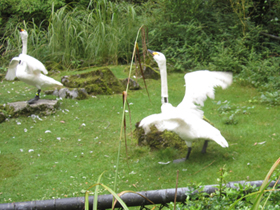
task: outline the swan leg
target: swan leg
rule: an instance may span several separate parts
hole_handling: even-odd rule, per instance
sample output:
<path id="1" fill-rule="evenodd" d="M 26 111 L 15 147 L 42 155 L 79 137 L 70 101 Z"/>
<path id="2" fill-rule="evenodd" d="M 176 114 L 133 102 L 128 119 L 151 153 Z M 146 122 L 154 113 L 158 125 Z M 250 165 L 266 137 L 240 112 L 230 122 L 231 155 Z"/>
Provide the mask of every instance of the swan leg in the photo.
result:
<path id="1" fill-rule="evenodd" d="M 206 153 L 206 151 L 208 144 L 209 140 L 205 140 L 203 147 L 201 152 L 204 153 Z"/>
<path id="2" fill-rule="evenodd" d="M 188 147 L 188 151 L 186 157 L 186 158 L 177 159 L 172 162 L 174 163 L 178 163 L 186 161 L 188 159 L 192 149 L 191 147 Z"/>
<path id="3" fill-rule="evenodd" d="M 191 152 L 192 148 L 193 147 L 188 147 L 188 151 L 186 156 L 186 160 L 189 159 L 189 156 Z"/>
<path id="4" fill-rule="evenodd" d="M 38 92 L 37 92 L 35 97 L 34 98 L 29 100 L 27 103 L 29 104 L 33 104 L 37 102 L 39 100 L 40 96 L 41 89 L 38 89 Z"/>

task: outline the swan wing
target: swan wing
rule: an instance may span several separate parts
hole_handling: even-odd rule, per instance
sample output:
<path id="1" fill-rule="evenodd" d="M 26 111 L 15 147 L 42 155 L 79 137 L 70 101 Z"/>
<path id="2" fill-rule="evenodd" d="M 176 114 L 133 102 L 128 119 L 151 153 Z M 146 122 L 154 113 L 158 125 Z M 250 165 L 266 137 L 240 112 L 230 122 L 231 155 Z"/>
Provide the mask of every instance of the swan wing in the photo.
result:
<path id="1" fill-rule="evenodd" d="M 173 131 L 175 132 L 184 140 L 189 141 L 187 140 L 201 139 L 208 140 L 212 140 L 219 144 L 220 146 L 224 147 L 228 147 L 228 143 L 224 137 L 222 136 L 220 131 L 216 128 L 207 122 L 199 118 L 194 117 L 196 118 L 190 119 L 184 118 L 180 118 L 180 127 L 178 127 Z"/>
<path id="2" fill-rule="evenodd" d="M 219 86 L 223 88 L 224 89 L 228 87 L 232 82 L 232 73 L 228 72 L 222 72 L 203 70 L 199 70 L 201 71 L 197 71 L 189 73 L 188 73 L 184 76 L 185 80 L 185 84 L 186 88 L 185 95 L 183 101 L 177 106 L 179 107 L 181 106 L 190 107 L 196 104 L 201 105 L 199 106 L 204 106 L 204 102 L 207 98 L 208 97 L 214 99 L 215 93 L 215 92 L 214 88 Z"/>
<path id="3" fill-rule="evenodd" d="M 5 77 L 5 79 L 10 80 L 14 80 L 16 76 L 16 72 L 17 66 L 20 60 L 19 57 L 14 57 L 10 62 L 7 73 Z"/>
<path id="4" fill-rule="evenodd" d="M 177 114 L 170 116 L 167 118 L 165 118 L 161 124 L 165 126 L 165 130 L 173 131 L 174 132 L 180 136 L 180 138 L 181 138 L 187 142 L 190 141 L 197 139 L 212 140 L 219 144 L 220 146 L 224 147 L 228 147 L 228 143 L 219 130 L 207 122 L 199 118 L 191 113 L 186 114 L 182 114 L 178 112 Z"/>
<path id="5" fill-rule="evenodd" d="M 26 69 L 27 73 L 33 73 L 37 74 L 43 72 L 41 73 L 48 74 L 48 72 L 45 67 L 40 61 L 33 57 L 25 54 L 20 54 L 19 58 L 21 58 L 19 59 L 27 64 L 27 68 Z"/>
<path id="6" fill-rule="evenodd" d="M 175 110 L 172 112 L 149 115 L 140 122 L 139 126 L 143 128 L 146 134 L 150 132 L 150 127 L 155 125 L 158 130 L 162 131 L 166 130 L 174 132 L 180 136 L 184 140 L 187 142 L 197 139 L 213 140 L 221 146 L 224 147 L 228 147 L 228 144 L 224 137 L 221 134 L 219 130 L 207 122 L 201 119 L 191 112 L 186 113 L 182 113 L 179 111 Z"/>

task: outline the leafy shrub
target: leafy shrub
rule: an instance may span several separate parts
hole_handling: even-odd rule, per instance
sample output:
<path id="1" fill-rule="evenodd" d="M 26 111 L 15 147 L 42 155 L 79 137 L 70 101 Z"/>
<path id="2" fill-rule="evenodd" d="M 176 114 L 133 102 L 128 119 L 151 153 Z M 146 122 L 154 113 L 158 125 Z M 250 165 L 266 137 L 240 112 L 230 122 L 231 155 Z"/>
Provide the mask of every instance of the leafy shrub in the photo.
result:
<path id="1" fill-rule="evenodd" d="M 169 209 L 178 209 L 176 210 L 189 209 L 195 210 L 206 209 L 240 209 L 244 210 L 248 209 L 258 209 L 258 206 L 268 210 L 273 209 L 279 209 L 280 207 L 279 205 L 280 199 L 279 189 L 272 188 L 270 192 L 266 192 L 263 197 L 265 201 L 263 204 L 258 203 L 256 197 L 253 195 L 260 193 L 260 189 L 264 186 L 259 187 L 253 186 L 249 184 L 244 185 L 240 184 L 235 184 L 235 188 L 230 188 L 226 187 L 226 178 L 228 175 L 226 168 L 224 167 L 220 169 L 219 174 L 217 190 L 213 193 L 209 194 L 203 192 L 203 188 L 200 184 L 196 185 L 192 184 L 187 187 L 191 190 L 186 193 L 187 197 L 186 201 L 183 203 L 177 203 L 175 208 L 174 207 L 174 203 L 170 203 Z M 279 169 L 276 169 L 279 159 L 272 167 L 273 170 L 268 173 L 271 175 L 270 180 L 275 180 L 277 183 L 279 180 Z M 263 184 L 269 181 L 265 179 Z"/>
<path id="2" fill-rule="evenodd" d="M 261 90 L 270 90 L 279 89 L 280 87 L 279 67 L 280 63 L 280 58 L 276 57 L 272 57 L 264 60 L 255 59 L 248 61 L 247 66 L 243 65 L 242 67 L 242 71 L 238 77 L 243 79 L 242 80 Z"/>
<path id="3" fill-rule="evenodd" d="M 272 106 L 276 106 L 280 105 L 280 91 L 279 90 L 272 92 L 268 92 L 262 93 L 261 97 L 260 95 L 259 101 L 262 103 L 268 104 Z"/>

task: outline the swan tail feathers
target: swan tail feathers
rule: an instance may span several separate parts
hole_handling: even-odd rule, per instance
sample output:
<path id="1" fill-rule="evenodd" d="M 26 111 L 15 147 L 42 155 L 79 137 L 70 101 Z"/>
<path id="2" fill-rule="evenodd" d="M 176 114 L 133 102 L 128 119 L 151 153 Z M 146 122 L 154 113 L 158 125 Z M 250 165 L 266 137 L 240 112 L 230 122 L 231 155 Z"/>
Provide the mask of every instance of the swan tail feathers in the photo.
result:
<path id="1" fill-rule="evenodd" d="M 212 139 L 221 146 L 224 147 L 224 148 L 229 146 L 228 143 L 225 138 L 221 135 L 220 136 L 216 137 L 218 138 Z"/>

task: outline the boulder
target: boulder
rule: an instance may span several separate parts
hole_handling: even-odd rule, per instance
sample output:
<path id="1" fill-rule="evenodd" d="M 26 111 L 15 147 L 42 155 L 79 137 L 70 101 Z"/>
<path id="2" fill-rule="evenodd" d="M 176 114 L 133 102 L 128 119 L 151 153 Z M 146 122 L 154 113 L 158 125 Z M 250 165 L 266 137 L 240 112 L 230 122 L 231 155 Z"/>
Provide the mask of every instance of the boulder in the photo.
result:
<path id="1" fill-rule="evenodd" d="M 29 104 L 25 101 L 14 102 L 1 105 L 0 106 L 0 122 L 4 122 L 6 118 L 10 117 L 29 116 L 33 114 L 39 115 L 42 116 L 53 114 L 59 106 L 58 100 L 54 100 L 40 99 L 37 103 L 33 104 Z"/>
<path id="2" fill-rule="evenodd" d="M 62 88 L 58 90 L 57 89 L 53 91 L 45 91 L 45 94 L 48 95 L 54 95 L 61 98 L 66 98 L 82 100 L 88 98 L 88 94 L 85 89 L 86 88 L 78 88 L 70 89 L 66 88 Z"/>
<path id="3" fill-rule="evenodd" d="M 141 88 L 139 84 L 134 80 L 130 78 L 129 83 L 129 90 L 139 90 Z M 120 80 L 124 87 L 126 87 L 126 86 L 128 82 L 128 78 Z"/>
<path id="4" fill-rule="evenodd" d="M 73 75 L 68 76 L 64 76 L 61 80 L 64 86 L 72 88 L 84 88 L 88 94 L 101 95 L 109 95 L 117 93 L 121 93 L 124 89 L 124 87 L 121 83 L 115 76 L 109 68 L 101 68 L 103 69 L 94 70 L 89 72 Z"/>
<path id="5" fill-rule="evenodd" d="M 158 71 L 151 67 L 147 66 L 144 71 L 144 75 L 145 79 L 152 79 L 156 80 L 160 79 L 160 75 L 159 71 Z"/>
<path id="6" fill-rule="evenodd" d="M 160 74 L 159 70 L 154 69 L 158 67 L 156 67 L 154 68 L 148 65 L 145 65 L 143 69 L 144 73 L 145 80 L 146 79 L 152 79 L 156 80 L 160 79 Z M 141 71 L 140 70 L 138 66 L 137 65 L 137 70 L 135 66 L 133 66 L 132 69 L 132 75 L 136 75 L 138 77 L 142 77 Z M 126 67 L 124 70 L 124 72 L 129 72 L 130 68 L 131 67 Z M 143 67 L 143 64 L 142 65 Z"/>

